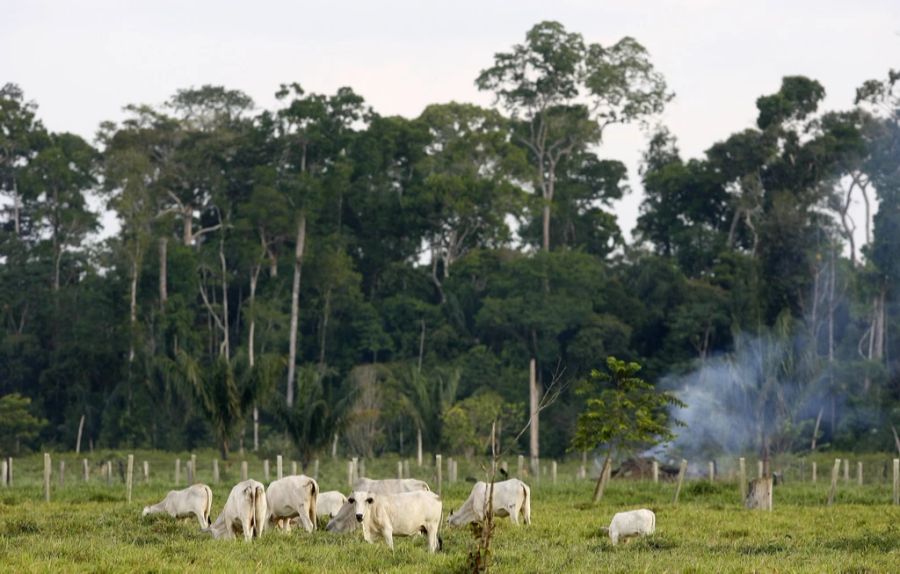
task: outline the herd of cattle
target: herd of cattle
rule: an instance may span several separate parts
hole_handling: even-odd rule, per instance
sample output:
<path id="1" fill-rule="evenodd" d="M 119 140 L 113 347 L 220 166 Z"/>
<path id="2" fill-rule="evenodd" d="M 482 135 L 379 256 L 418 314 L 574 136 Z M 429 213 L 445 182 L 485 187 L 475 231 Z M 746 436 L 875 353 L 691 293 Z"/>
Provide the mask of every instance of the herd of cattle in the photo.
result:
<path id="1" fill-rule="evenodd" d="M 215 538 L 232 539 L 242 536 L 247 541 L 260 536 L 267 527 L 289 531 L 296 525 L 308 532 L 315 530 L 319 519 L 328 520 L 326 530 L 344 534 L 361 528 L 364 540 L 372 544 L 380 537 L 393 550 L 393 536 L 426 535 L 428 550 L 434 553 L 443 547 L 439 532 L 443 511 L 441 499 L 424 481 L 413 479 L 396 479 L 374 480 L 360 477 L 348 497 L 337 491 L 320 492 L 316 480 L 303 474 L 281 478 L 270 483 L 267 490 L 262 483 L 251 479 L 240 482 L 233 487 L 219 516 L 211 522 L 212 490 L 206 484 L 195 484 L 182 490 L 170 491 L 160 503 L 144 507 L 143 514 L 164 513 L 176 518 L 196 517 L 202 530 Z M 520 513 L 525 524 L 531 524 L 531 492 L 529 486 L 517 478 L 494 483 L 492 510 L 497 517 L 507 517 L 518 526 Z M 621 540 L 654 533 L 656 517 L 651 510 L 642 509 L 615 514 L 607 531 L 613 544 Z M 488 507 L 489 484 L 479 481 L 474 486 L 466 502 L 446 519 L 450 526 L 462 526 L 483 521 Z"/>

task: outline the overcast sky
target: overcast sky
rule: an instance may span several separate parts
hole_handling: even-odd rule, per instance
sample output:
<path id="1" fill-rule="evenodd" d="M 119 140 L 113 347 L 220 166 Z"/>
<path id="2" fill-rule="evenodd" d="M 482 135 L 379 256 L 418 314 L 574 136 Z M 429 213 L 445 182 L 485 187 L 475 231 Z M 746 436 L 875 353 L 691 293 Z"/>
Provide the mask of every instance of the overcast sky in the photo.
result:
<path id="1" fill-rule="evenodd" d="M 490 104 L 490 97 L 476 90 L 473 83 L 479 71 L 491 64 L 493 55 L 523 41 L 526 30 L 539 21 L 551 18 L 584 35 L 586 41 L 610 44 L 628 34 L 644 45 L 677 96 L 660 119 L 677 137 L 684 156 L 697 156 L 715 142 L 754 123 L 756 97 L 777 91 L 782 75 L 807 75 L 826 86 L 828 110 L 851 106 L 855 88 L 865 79 L 885 77 L 889 67 L 900 67 L 900 0 L 814 1 L 617 0 L 469 1 L 448 2 L 372 0 L 317 2 L 290 1 L 166 0 L 140 1 L 112 0 L 0 0 L 0 83 L 17 82 L 39 106 L 39 115 L 50 130 L 74 132 L 92 140 L 99 121 L 119 118 L 126 103 L 162 103 L 179 88 L 216 83 L 248 93 L 260 107 L 274 107 L 274 93 L 280 83 L 299 81 L 307 90 L 330 93 L 342 86 L 350 86 L 381 114 L 418 115 L 427 104 L 454 100 Z M 647 138 L 636 128 L 609 131 L 601 155 L 626 161 L 633 191 L 617 208 L 624 231 L 632 230 L 641 195 L 636 168 Z"/>

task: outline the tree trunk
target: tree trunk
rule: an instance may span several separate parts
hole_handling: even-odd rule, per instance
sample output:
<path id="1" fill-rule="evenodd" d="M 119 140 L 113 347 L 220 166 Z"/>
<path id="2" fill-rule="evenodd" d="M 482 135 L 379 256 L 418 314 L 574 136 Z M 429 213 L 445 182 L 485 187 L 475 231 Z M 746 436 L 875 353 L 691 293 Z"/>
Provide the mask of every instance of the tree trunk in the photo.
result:
<path id="1" fill-rule="evenodd" d="M 545 203 L 543 207 L 542 222 L 542 248 L 545 252 L 549 252 L 550 248 L 550 222 L 551 208 L 549 203 Z"/>
<path id="2" fill-rule="evenodd" d="M 530 454 L 533 466 L 537 465 L 535 461 L 539 458 L 539 414 L 540 394 L 537 381 L 536 372 L 536 360 L 532 358 L 529 364 L 529 383 L 530 405 Z"/>
<path id="3" fill-rule="evenodd" d="M 419 345 L 419 350 L 417 366 L 418 373 L 421 373 L 423 360 L 425 337 L 425 323 L 424 318 L 420 320 L 421 327 Z"/>
<path id="4" fill-rule="evenodd" d="M 221 348 L 221 352 L 227 360 L 230 359 L 229 311 L 228 307 L 227 276 L 227 269 L 226 260 L 224 252 L 224 239 L 225 231 L 223 226 L 219 246 L 219 254 L 222 276 L 222 322 L 223 340 Z"/>
<path id="5" fill-rule="evenodd" d="M 183 240 L 183 244 L 188 247 L 193 246 L 193 210 L 191 206 L 184 206 L 182 210 Z"/>
<path id="6" fill-rule="evenodd" d="M 597 503 L 602 499 L 608 478 L 609 474 L 609 468 L 611 464 L 612 448 L 607 453 L 605 460 L 595 486 L 592 499 L 593 503 Z"/>
<path id="7" fill-rule="evenodd" d="M 295 247 L 295 253 L 291 308 L 289 355 L 286 397 L 286 403 L 288 407 L 292 407 L 294 403 L 295 369 L 298 333 L 299 296 L 306 231 L 306 213 L 300 212 Z"/>
<path id="8" fill-rule="evenodd" d="M 77 436 L 76 443 L 76 454 L 80 453 L 81 442 L 85 420 L 85 415 L 83 414 L 80 419 Z"/>
<path id="9" fill-rule="evenodd" d="M 251 271 L 250 284 L 250 318 L 248 340 L 248 361 L 251 372 L 255 365 L 255 295 L 261 268 L 261 264 L 256 264 Z M 253 449 L 256 453 L 259 448 L 259 415 L 258 404 L 255 403 L 253 407 Z"/>
<path id="10" fill-rule="evenodd" d="M 746 508 L 772 511 L 773 480 L 771 476 L 765 476 L 761 478 L 754 479 L 750 482 L 748 495 L 744 502 Z"/>
<path id="11" fill-rule="evenodd" d="M 138 260 L 136 256 L 132 261 L 130 292 L 130 313 L 129 317 L 130 333 L 129 359 L 129 364 L 133 362 L 135 356 L 134 341 L 134 332 L 136 323 L 137 307 Z"/>
<path id="12" fill-rule="evenodd" d="M 164 310 L 167 300 L 167 247 L 168 237 L 161 237 L 159 240 L 159 290 L 160 308 Z"/>
<path id="13" fill-rule="evenodd" d="M 14 176 L 13 179 L 13 183 L 12 187 L 13 191 L 14 215 L 14 228 L 17 239 L 21 233 L 20 221 L 21 217 L 20 215 L 21 209 L 21 200 L 17 188 L 17 182 Z"/>

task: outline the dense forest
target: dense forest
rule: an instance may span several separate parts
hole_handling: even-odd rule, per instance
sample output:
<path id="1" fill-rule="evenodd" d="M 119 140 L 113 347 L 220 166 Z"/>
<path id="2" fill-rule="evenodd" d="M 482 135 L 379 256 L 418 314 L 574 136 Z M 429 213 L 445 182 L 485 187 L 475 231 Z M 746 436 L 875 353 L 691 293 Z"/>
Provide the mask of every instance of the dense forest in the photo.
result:
<path id="1" fill-rule="evenodd" d="M 776 93 L 759 95 L 756 123 L 710 146 L 701 158 L 682 158 L 675 136 L 657 122 L 672 95 L 645 49 L 632 37 L 601 47 L 553 22 L 542 22 L 507 52 L 487 58 L 475 85 L 495 98 L 491 109 L 464 103 L 432 104 L 414 119 L 381 116 L 349 87 L 332 94 L 308 93 L 295 83 L 277 89 L 278 109 L 260 110 L 246 94 L 217 85 L 179 90 L 163 106 L 130 105 L 122 122 L 100 124 L 95 141 L 49 129 L 23 87 L 9 83 L 0 92 L 0 450 L 13 452 L 48 444 L 71 450 L 82 431 L 85 446 L 184 449 L 215 445 L 225 453 L 239 449 L 292 452 L 304 460 L 337 447 L 341 453 L 413 452 L 417 444 L 459 454 L 483 453 L 492 422 L 500 421 L 503 446 L 524 452 L 528 439 L 514 436 L 528 419 L 529 363 L 534 358 L 538 384 L 556 399 L 541 414 L 541 455 L 558 457 L 568 451 L 585 398 L 581 383 L 612 356 L 642 364 L 641 376 L 657 386 L 684 391 L 687 448 L 774 448 L 781 452 L 828 448 L 893 450 L 892 424 L 900 426 L 900 306 L 900 72 L 862 84 L 852 110 L 822 110 L 825 87 L 811 77 L 787 76 Z M 606 129 L 621 124 L 645 125 L 648 143 L 638 175 L 603 154 Z M 640 186 L 644 197 L 633 241 L 626 242 L 613 203 Z M 696 432 L 705 420 L 723 419 L 750 439 L 734 446 Z M 115 234 L 101 235 L 101 220 L 116 218 Z M 864 222 L 850 207 L 862 201 Z"/>

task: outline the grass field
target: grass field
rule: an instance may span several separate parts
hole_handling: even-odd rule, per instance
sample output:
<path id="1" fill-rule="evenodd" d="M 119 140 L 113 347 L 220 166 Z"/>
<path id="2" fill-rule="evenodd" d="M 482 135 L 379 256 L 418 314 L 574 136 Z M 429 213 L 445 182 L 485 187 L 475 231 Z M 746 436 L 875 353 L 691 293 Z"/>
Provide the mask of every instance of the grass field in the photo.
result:
<path id="1" fill-rule="evenodd" d="M 774 512 L 751 512 L 740 508 L 736 482 L 687 481 L 677 506 L 672 505 L 673 484 L 613 480 L 604 500 L 596 506 L 588 505 L 592 482 L 573 480 L 574 465 L 561 466 L 559 483 L 554 487 L 546 477 L 531 482 L 533 526 L 517 528 L 500 518 L 493 545 L 494 572 L 900 572 L 900 507 L 890 505 L 890 486 L 877 471 L 865 485 L 841 483 L 836 505 L 826 508 L 828 466 L 821 459 L 818 483 L 790 481 L 776 488 Z M 247 572 L 460 572 L 473 537 L 467 529 L 443 529 L 444 552 L 429 556 L 422 537 L 397 539 L 394 553 L 382 544 L 366 545 L 360 534 L 340 535 L 324 532 L 270 532 L 252 543 L 213 540 L 199 531 L 196 521 L 178 522 L 166 516 L 140 517 L 142 506 L 159 500 L 173 485 L 173 454 L 137 452 L 136 475 L 143 459 L 151 460 L 151 481 L 136 480 L 132 504 L 124 501 L 125 488 L 118 476 L 110 486 L 98 475 L 99 461 L 122 454 L 94 455 L 91 480 L 84 484 L 75 455 L 67 456 L 66 487 L 54 486 L 51 503 L 43 502 L 39 456 L 16 460 L 14 486 L 0 491 L 0 569 L 11 572 L 130 571 Z M 648 506 L 658 514 L 656 535 L 614 548 L 600 530 L 616 511 Z M 322 490 L 347 490 L 346 462 L 322 460 L 319 483 Z M 222 483 L 214 486 L 213 516 L 217 515 L 233 483 L 239 480 L 239 462 L 222 467 Z M 444 512 L 461 504 L 471 485 L 461 481 L 444 487 Z M 369 462 L 368 476 L 396 477 L 396 458 Z M 413 466 L 412 474 L 433 483 L 432 469 Z M 262 481 L 261 463 L 252 460 L 250 475 Z M 209 482 L 210 474 L 201 461 L 198 479 Z M 476 471 L 460 460 L 460 478 Z M 209 460 L 213 453 L 200 453 L 200 461 Z"/>

